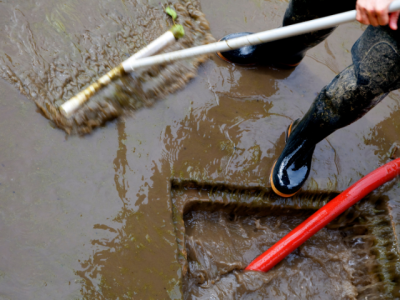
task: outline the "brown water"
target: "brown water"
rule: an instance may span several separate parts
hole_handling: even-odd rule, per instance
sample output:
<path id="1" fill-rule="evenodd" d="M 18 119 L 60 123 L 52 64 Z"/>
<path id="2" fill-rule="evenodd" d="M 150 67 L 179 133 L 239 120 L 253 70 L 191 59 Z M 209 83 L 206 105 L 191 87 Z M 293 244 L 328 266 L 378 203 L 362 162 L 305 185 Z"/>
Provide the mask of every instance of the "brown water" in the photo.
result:
<path id="1" fill-rule="evenodd" d="M 24 95 L 33 100 L 45 116 L 68 133 L 88 133 L 95 127 L 102 125 L 107 121 L 145 106 L 151 106 L 154 101 L 183 87 L 191 78 L 195 77 L 198 65 L 207 57 L 197 57 L 170 65 L 154 66 L 123 77 L 107 87 L 87 103 L 69 120 L 59 114 L 58 107 L 100 76 L 116 66 L 168 30 L 173 24 L 172 19 L 163 11 L 169 3 L 147 3 L 139 1 L 70 1 L 64 2 L 41 0 L 34 4 L 21 2 L 3 3 L 0 15 L 4 32 L 0 49 L 0 76 L 15 86 Z M 186 36 L 164 51 L 172 51 L 213 42 L 214 39 L 209 32 L 209 24 L 196 1 L 187 1 L 181 0 L 169 4 L 176 10 L 178 17 L 175 21 L 185 26 Z"/>
<path id="2" fill-rule="evenodd" d="M 271 166 L 283 147 L 284 131 L 290 121 L 303 115 L 318 91 L 351 62 L 350 47 L 363 30 L 358 23 L 341 26 L 328 40 L 309 52 L 300 66 L 293 70 L 280 70 L 268 68 L 246 68 L 230 65 L 214 57 L 199 68 L 198 76 L 183 89 L 150 107 L 98 129 L 83 138 L 73 136 L 66 139 L 63 131 L 57 129 L 37 112 L 34 104 L 7 82 L 0 80 L 0 251 L 0 299 L 180 299 L 184 296 L 181 288 L 182 272 L 173 219 L 170 193 L 171 179 L 269 189 L 268 177 Z M 317 146 L 310 177 L 304 189 L 307 193 L 341 191 L 389 159 L 396 143 L 400 144 L 398 127 L 399 93 L 395 91 L 362 119 L 350 126 L 333 134 Z M 12 58 L 15 70 L 27 70 L 25 74 L 31 74 L 32 62 L 36 57 L 31 47 L 31 33 L 42 33 L 45 24 L 53 24 L 72 15 L 77 15 L 75 22 L 66 22 L 69 32 L 89 30 L 89 35 L 99 36 L 96 31 L 110 33 L 120 32 L 120 28 L 111 31 L 105 11 L 130 19 L 132 1 L 73 2 L 48 2 L 4 1 L 0 2 L 1 65 L 12 65 L 5 53 Z M 205 13 L 214 37 L 219 38 L 228 33 L 240 31 L 258 31 L 279 26 L 287 2 L 282 1 L 234 0 L 228 1 L 201 1 L 201 11 Z M 379 194 L 387 201 L 394 227 L 398 233 L 400 216 L 399 187 L 396 182 L 379 190 Z M 53 47 L 37 41 L 38 52 Z M 136 7 L 149 7 L 157 4 L 141 1 Z M 42 35 L 51 38 L 59 31 L 55 29 Z M 56 46 L 71 49 L 75 46 L 71 42 Z M 10 54 L 22 57 L 21 61 L 14 61 Z M 97 76 L 98 69 L 93 69 L 89 78 Z M 93 47 L 92 53 L 100 56 L 100 51 Z M 71 10 L 75 13 L 63 15 L 63 10 Z M 387 244 L 391 251 L 397 251 L 393 244 Z M 65 43 L 66 37 L 53 42 Z M 96 63 L 90 57 L 88 64 Z M 73 86 L 72 95 L 78 88 Z"/>
<path id="3" fill-rule="evenodd" d="M 243 217 L 235 215 L 231 216 L 221 211 L 210 213 L 202 211 L 192 212 L 185 217 L 186 231 L 186 247 L 188 251 L 189 271 L 188 271 L 186 299 L 328 299 L 357 299 L 358 291 L 353 281 L 359 280 L 360 274 L 367 277 L 368 271 L 367 266 L 372 264 L 364 243 L 356 249 L 345 243 L 344 238 L 338 230 L 323 229 L 305 244 L 287 257 L 284 261 L 271 271 L 267 273 L 257 272 L 241 272 L 255 257 L 268 249 L 303 221 L 306 217 L 296 216 L 295 212 L 285 215 L 270 216 L 259 218 L 253 216 Z M 365 269 L 356 271 L 357 266 Z"/>
<path id="4" fill-rule="evenodd" d="M 185 181 L 173 184 L 172 201 L 180 253 L 184 278 L 183 290 L 185 299 L 341 299 L 396 299 L 400 296 L 399 273 L 392 268 L 400 263 L 400 256 L 395 248 L 391 248 L 395 243 L 392 225 L 386 206 L 387 198 L 372 194 L 332 222 L 267 273 L 242 271 L 251 261 L 269 248 L 302 222 L 315 211 L 336 195 L 332 193 L 305 193 L 292 199 L 281 199 L 268 191 L 252 188 L 241 188 L 237 186 L 215 185 L 196 185 Z"/>

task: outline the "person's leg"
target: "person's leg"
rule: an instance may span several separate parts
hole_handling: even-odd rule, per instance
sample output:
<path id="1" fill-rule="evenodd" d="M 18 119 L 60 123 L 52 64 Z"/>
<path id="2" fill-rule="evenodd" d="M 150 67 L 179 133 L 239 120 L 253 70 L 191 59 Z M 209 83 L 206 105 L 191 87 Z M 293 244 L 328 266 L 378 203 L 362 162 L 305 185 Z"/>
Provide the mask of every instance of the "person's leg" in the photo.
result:
<path id="1" fill-rule="evenodd" d="M 291 129 L 284 149 L 273 168 L 270 178 L 272 189 L 281 196 L 290 196 L 299 190 L 307 178 L 310 170 L 312 155 L 316 144 L 336 130 L 352 123 L 359 119 L 384 98 L 390 91 L 400 88 L 400 31 L 393 31 L 388 27 L 376 27 L 369 26 L 360 38 L 354 45 L 352 51 L 353 64 L 336 76 L 331 83 L 324 88 L 317 97 L 304 117 L 299 121 L 294 123 Z"/>
<path id="2" fill-rule="evenodd" d="M 276 41 L 254 46 L 244 47 L 240 49 L 217 54 L 222 58 L 233 63 L 246 64 L 280 64 L 290 66 L 294 66 L 298 65 L 305 55 L 307 50 L 317 45 L 333 32 L 335 28 L 331 28 Z M 336 1 L 320 0 L 291 0 L 284 16 L 282 26 L 287 26 L 351 10 L 355 9 L 356 0 L 340 0 Z M 220 40 L 226 40 L 250 34 L 252 34 L 248 32 L 229 34 Z"/>

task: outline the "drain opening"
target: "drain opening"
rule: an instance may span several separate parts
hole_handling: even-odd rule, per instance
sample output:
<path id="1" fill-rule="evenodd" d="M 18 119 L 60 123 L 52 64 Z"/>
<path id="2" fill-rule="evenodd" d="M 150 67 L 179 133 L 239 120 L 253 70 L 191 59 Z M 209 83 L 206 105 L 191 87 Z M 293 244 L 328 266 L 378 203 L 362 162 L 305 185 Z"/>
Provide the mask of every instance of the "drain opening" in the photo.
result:
<path id="1" fill-rule="evenodd" d="M 288 299 L 393 299 L 399 296 L 399 258 L 390 219 L 387 212 L 384 199 L 370 197 L 349 210 L 295 251 L 268 273 L 250 272 L 242 271 L 254 258 L 263 252 L 303 221 L 317 209 L 336 195 L 330 194 L 300 194 L 297 199 L 283 199 L 262 191 L 251 189 L 234 189 L 230 187 L 200 187 L 192 184 L 188 186 L 173 186 L 172 192 L 178 241 L 180 248 L 184 274 L 183 283 L 184 299 L 191 299 Z"/>

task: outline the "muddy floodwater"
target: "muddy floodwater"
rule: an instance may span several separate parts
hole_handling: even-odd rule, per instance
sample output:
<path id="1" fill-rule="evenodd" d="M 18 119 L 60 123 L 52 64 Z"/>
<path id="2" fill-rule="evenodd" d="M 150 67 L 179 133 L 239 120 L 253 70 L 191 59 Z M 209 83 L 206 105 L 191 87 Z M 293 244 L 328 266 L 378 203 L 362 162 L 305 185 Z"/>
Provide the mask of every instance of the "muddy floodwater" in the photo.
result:
<path id="1" fill-rule="evenodd" d="M 173 23 L 162 11 L 167 2 L 150 0 L 92 1 L 6 1 L 2 0 L 0 7 L 0 299 L 326 299 L 399 299 L 399 278 L 400 182 L 398 178 L 382 187 L 313 238 L 266 274 L 242 271 L 247 264 L 319 207 L 362 177 L 400 153 L 400 92 L 393 92 L 363 118 L 350 126 L 336 132 L 317 145 L 309 178 L 301 193 L 290 199 L 281 199 L 271 193 L 268 178 L 271 167 L 284 147 L 284 132 L 289 123 L 305 113 L 319 91 L 351 62 L 350 48 L 365 28 L 356 22 L 340 26 L 327 40 L 310 51 L 297 68 L 288 70 L 265 67 L 242 67 L 228 64 L 214 55 L 150 70 L 117 81 L 98 95 L 71 122 L 57 116 L 57 106 L 100 74 L 106 71 L 165 31 Z M 254 32 L 279 27 L 288 2 L 276 0 L 187 1 L 171 1 L 187 31 L 187 40 L 175 45 L 179 48 L 210 42 L 232 32 L 247 31 Z"/>
<path id="2" fill-rule="evenodd" d="M 308 217 L 317 209 L 335 197 L 336 193 L 304 193 L 300 196 L 289 199 L 283 199 L 266 190 L 220 184 L 216 185 L 173 180 L 172 189 L 173 218 L 176 225 L 178 246 L 184 275 L 183 284 L 184 299 L 366 299 L 393 299 L 399 296 L 398 274 L 394 267 L 400 263 L 400 259 L 396 247 L 396 239 L 384 197 L 372 194 L 350 209 L 302 245 L 267 273 L 242 270 L 256 257 L 268 249 Z"/>
<path id="3" fill-rule="evenodd" d="M 321 299 L 355 299 L 358 294 L 356 288 L 352 283 L 356 271 L 354 267 L 363 267 L 367 270 L 361 271 L 364 276 L 368 274 L 368 264 L 371 259 L 363 248 L 357 250 L 364 254 L 359 257 L 350 250 L 351 246 L 346 245 L 342 236 L 339 231 L 324 229 L 290 256 L 280 265 L 270 272 L 266 273 L 258 272 L 240 272 L 232 270 L 242 270 L 251 262 L 255 254 L 261 254 L 263 249 L 267 249 L 305 219 L 297 216 L 292 212 L 287 215 L 270 216 L 261 218 L 249 217 L 231 217 L 227 214 L 222 212 L 205 213 L 207 212 L 190 212 L 186 220 L 186 242 L 189 260 L 188 299 L 211 299 L 217 297 L 221 299 L 243 299 L 244 297 L 260 299 Z"/>
<path id="4" fill-rule="evenodd" d="M 100 75 L 113 68 L 171 28 L 174 21 L 164 11 L 167 6 L 173 7 L 177 14 L 176 22 L 186 27 L 186 35 L 164 51 L 172 51 L 213 42 L 213 38 L 209 31 L 209 24 L 196 1 L 176 1 L 172 3 L 147 3 L 139 1 L 123 1 L 116 3 L 112 1 L 87 1 L 83 3 L 76 1 L 59 2 L 43 0 L 34 4 L 16 3 L 2 4 L 1 17 L 5 34 L 2 39 L 0 70 L 0 76 L 13 85 L 23 94 L 35 102 L 42 113 L 56 125 L 68 133 L 84 134 L 112 119 L 143 107 L 148 107 L 156 100 L 183 87 L 195 74 L 197 67 L 206 57 L 197 57 L 166 66 L 156 66 L 128 74 L 110 84 L 88 102 L 71 118 L 67 119 L 59 113 L 58 108 L 62 103 L 72 97 Z"/>

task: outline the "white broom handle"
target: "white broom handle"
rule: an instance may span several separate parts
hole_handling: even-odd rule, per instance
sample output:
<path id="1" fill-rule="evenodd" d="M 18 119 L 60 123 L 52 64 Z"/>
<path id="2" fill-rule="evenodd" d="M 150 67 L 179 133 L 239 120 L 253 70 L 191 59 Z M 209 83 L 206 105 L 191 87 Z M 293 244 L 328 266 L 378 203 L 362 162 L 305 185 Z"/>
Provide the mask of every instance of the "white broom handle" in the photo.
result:
<path id="1" fill-rule="evenodd" d="M 158 55 L 134 61 L 128 65 L 124 66 L 124 69 L 128 72 L 132 71 L 138 68 L 167 63 L 192 57 L 217 52 L 223 52 L 240 48 L 245 46 L 256 45 L 281 39 L 303 34 L 320 30 L 334 27 L 344 23 L 350 22 L 356 20 L 356 10 L 346 12 L 305 22 L 279 28 L 229 40 L 219 42 L 215 43 Z M 390 4 L 389 11 L 391 12 L 400 10 L 400 0 L 396 0 Z"/>
<path id="2" fill-rule="evenodd" d="M 68 118 L 72 116 L 75 112 L 97 92 L 104 86 L 110 83 L 114 79 L 122 75 L 123 71 L 128 72 L 125 67 L 127 65 L 131 65 L 135 60 L 149 56 L 150 56 L 160 51 L 169 45 L 175 42 L 176 38 L 171 29 L 158 38 L 126 60 L 120 65 L 109 72 L 85 89 L 67 101 L 63 103 L 60 107 L 60 111 L 64 116 Z"/>
<path id="3" fill-rule="evenodd" d="M 171 44 L 176 40 L 174 34 L 170 31 L 168 31 L 162 35 L 158 38 L 142 49 L 133 55 L 122 63 L 123 66 L 125 71 L 127 71 L 126 67 L 129 67 L 132 63 L 133 61 L 146 57 L 151 56 L 155 54 L 165 48 Z"/>

